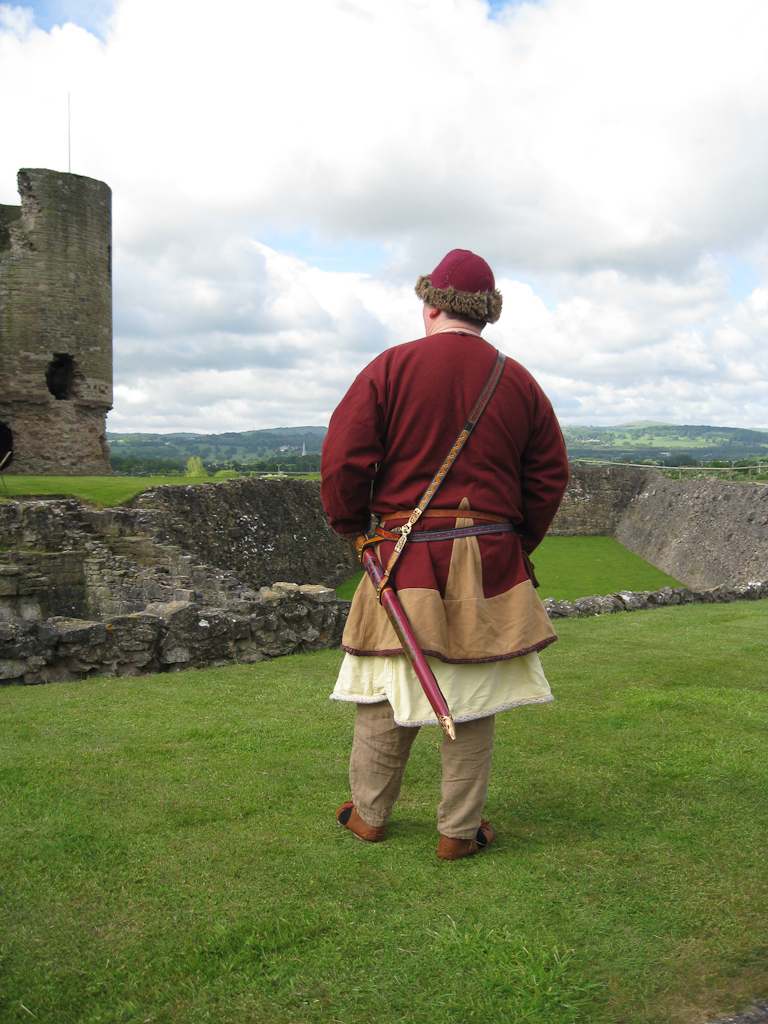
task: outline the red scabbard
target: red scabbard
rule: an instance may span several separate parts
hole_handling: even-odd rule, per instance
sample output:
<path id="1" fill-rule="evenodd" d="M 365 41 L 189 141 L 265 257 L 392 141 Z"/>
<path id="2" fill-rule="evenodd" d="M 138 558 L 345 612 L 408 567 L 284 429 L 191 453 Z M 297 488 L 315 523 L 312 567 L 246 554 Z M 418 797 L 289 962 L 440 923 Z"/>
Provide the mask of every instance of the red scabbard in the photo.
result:
<path id="1" fill-rule="evenodd" d="M 443 730 L 451 739 L 455 739 L 454 723 L 446 701 L 433 672 L 419 647 L 409 622 L 391 585 L 386 585 L 381 594 L 381 602 L 400 641 L 406 656 L 413 668 L 429 702 L 434 711 Z M 363 566 L 377 591 L 385 575 L 380 561 L 370 546 L 362 550 L 361 559 Z"/>

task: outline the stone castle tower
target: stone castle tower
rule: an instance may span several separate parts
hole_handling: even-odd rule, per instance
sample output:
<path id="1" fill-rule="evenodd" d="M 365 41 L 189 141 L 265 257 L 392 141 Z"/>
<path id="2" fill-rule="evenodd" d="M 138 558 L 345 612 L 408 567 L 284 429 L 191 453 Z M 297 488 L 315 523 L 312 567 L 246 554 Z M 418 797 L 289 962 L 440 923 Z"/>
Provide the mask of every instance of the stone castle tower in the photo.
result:
<path id="1" fill-rule="evenodd" d="M 0 460 L 3 473 L 51 475 L 110 475 L 104 420 L 112 404 L 111 195 L 111 189 L 102 182 L 82 176 L 43 169 L 21 169 L 17 175 L 21 206 L 0 205 Z"/>

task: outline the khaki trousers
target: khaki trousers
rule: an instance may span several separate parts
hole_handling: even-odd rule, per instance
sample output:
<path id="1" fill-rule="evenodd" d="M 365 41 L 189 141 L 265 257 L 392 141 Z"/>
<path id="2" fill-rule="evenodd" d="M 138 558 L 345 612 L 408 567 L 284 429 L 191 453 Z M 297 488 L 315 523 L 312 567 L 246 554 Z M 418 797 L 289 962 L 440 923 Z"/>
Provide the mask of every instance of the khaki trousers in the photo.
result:
<path id="1" fill-rule="evenodd" d="M 402 727 L 395 723 L 391 705 L 386 701 L 372 704 L 357 703 L 354 736 L 349 771 L 352 799 L 359 815 L 369 825 L 379 828 L 386 825 L 399 794 L 411 747 L 419 731 L 419 727 Z M 450 838 L 473 839 L 479 827 L 488 787 L 492 758 L 495 721 L 493 715 L 457 725 L 455 741 L 443 735 L 441 748 L 442 772 L 441 801 L 438 808 L 437 826 L 440 833 Z"/>

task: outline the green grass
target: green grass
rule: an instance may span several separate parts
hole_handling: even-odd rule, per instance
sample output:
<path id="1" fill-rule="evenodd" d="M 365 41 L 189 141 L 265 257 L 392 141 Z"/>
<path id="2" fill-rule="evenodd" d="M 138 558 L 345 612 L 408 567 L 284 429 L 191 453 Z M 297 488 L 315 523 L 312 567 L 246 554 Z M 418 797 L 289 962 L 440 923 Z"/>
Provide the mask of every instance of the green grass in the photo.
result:
<path id="1" fill-rule="evenodd" d="M 663 586 L 681 586 L 679 582 L 636 555 L 629 552 L 614 539 L 607 537 L 547 537 L 533 555 L 537 579 L 540 583 L 539 596 L 573 600 L 580 597 L 611 594 L 620 590 L 644 591 L 657 589 Z M 337 588 L 337 595 L 350 601 L 362 576 L 361 572 Z"/>
<path id="2" fill-rule="evenodd" d="M 145 477 L 75 477 L 3 476 L 8 492 L 0 483 L 0 500 L 12 500 L 20 498 L 57 496 L 74 497 L 98 507 L 115 506 L 130 500 L 151 488 L 163 485 L 192 485 L 211 482 L 219 482 L 224 478 L 220 473 L 217 480 L 210 477 L 173 477 L 167 476 Z M 292 475 L 290 479 L 320 479 L 319 474 L 306 474 L 302 476 Z M 229 471 L 221 471 L 230 476 Z M 284 473 L 283 479 L 289 479 Z"/>
<path id="3" fill-rule="evenodd" d="M 9 493 L 0 485 L 0 499 L 12 500 L 20 496 L 27 497 L 65 496 L 77 498 L 100 507 L 112 506 L 128 501 L 149 488 L 169 484 L 196 484 L 207 482 L 210 478 L 160 477 L 101 477 L 95 476 L 75 477 L 3 476 Z"/>
<path id="4" fill-rule="evenodd" d="M 622 590 L 644 591 L 657 589 L 663 586 L 681 586 L 680 582 L 626 549 L 612 537 L 546 537 L 533 556 L 541 597 L 571 600 L 585 596 L 610 594 Z"/>
<path id="5" fill-rule="evenodd" d="M 768 684 L 765 654 L 768 602 L 686 607 L 557 623 L 561 640 L 542 655 L 557 701 L 500 715 L 488 809 L 499 838 L 486 854 L 450 865 L 435 858 L 439 765 L 436 730 L 422 730 L 385 843 L 364 845 L 334 823 L 333 812 L 345 797 L 353 708 L 327 701 L 341 657 L 338 651 L 207 671 L 0 691 L 0 1020 L 56 1024 L 306 1022 L 360 1024 L 441 1024 L 476 1020 L 548 1024 L 695 1024 L 746 1005 L 768 993 L 768 876 L 764 868 L 768 826 Z"/>
<path id="6" fill-rule="evenodd" d="M 351 601 L 355 591 L 363 575 L 363 571 L 360 571 L 342 584 L 336 589 L 337 596 L 345 600 Z"/>

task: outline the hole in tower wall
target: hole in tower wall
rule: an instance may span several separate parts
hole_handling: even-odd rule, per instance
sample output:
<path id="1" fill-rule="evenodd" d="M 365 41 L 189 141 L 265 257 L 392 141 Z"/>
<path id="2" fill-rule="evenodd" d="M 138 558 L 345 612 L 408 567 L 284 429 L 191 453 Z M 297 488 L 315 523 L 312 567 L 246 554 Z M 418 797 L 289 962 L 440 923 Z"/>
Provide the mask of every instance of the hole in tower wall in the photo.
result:
<path id="1" fill-rule="evenodd" d="M 54 353 L 53 359 L 48 365 L 46 372 L 46 382 L 49 392 L 58 400 L 67 400 L 72 398 L 74 393 L 75 369 L 74 360 L 71 355 L 64 353 Z"/>
<path id="2" fill-rule="evenodd" d="M 0 252 L 9 250 L 11 247 L 11 238 L 10 229 L 12 224 L 20 219 L 21 213 L 21 207 L 10 206 L 0 204 Z"/>
<path id="3" fill-rule="evenodd" d="M 5 471 L 13 460 L 13 434 L 10 428 L 4 423 L 0 422 L 0 472 Z"/>

